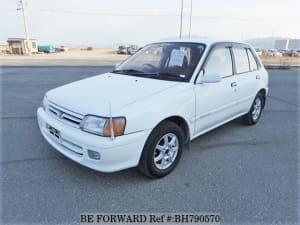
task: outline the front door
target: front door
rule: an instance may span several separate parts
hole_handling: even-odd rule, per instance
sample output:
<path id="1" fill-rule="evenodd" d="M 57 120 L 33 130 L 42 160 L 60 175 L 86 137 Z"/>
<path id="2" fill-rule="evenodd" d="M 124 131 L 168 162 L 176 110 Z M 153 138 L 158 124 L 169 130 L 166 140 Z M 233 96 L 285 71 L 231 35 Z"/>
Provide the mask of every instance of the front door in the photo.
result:
<path id="1" fill-rule="evenodd" d="M 229 47 L 224 46 L 220 46 L 214 48 L 209 55 L 205 64 L 203 68 L 203 76 L 210 74 L 219 74 L 222 78 L 220 82 L 212 83 L 203 83 L 195 84 L 194 88 L 195 92 L 196 100 L 196 115 L 195 119 L 196 123 L 195 130 L 195 135 L 201 134 L 210 129 L 228 120 L 237 114 L 237 98 L 236 93 L 237 89 L 236 76 L 233 75 L 233 66 L 231 52 Z"/>

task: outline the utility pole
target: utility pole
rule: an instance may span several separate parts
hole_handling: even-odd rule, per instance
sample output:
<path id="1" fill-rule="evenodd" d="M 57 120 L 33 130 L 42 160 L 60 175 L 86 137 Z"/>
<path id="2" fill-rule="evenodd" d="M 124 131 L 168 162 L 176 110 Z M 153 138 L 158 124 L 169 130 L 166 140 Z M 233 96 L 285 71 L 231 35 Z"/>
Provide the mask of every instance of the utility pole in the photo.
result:
<path id="1" fill-rule="evenodd" d="M 27 49 L 27 53 L 31 54 L 30 53 L 29 48 L 29 37 L 28 33 L 27 22 L 25 10 L 24 1 L 22 0 L 20 0 L 19 5 L 20 3 L 20 8 L 16 9 L 18 10 L 22 10 L 23 20 L 24 24 L 25 34 L 26 41 L 25 48 Z"/>
<path id="2" fill-rule="evenodd" d="M 275 47 L 275 40 L 274 35 L 274 31 L 273 29 L 271 35 L 272 43 L 272 47 L 270 48 L 274 49 Z"/>
<path id="3" fill-rule="evenodd" d="M 182 27 L 183 13 L 183 0 L 181 0 L 181 12 L 180 25 L 180 39 L 182 39 Z"/>
<path id="4" fill-rule="evenodd" d="M 192 22 L 192 13 L 193 9 L 192 11 L 193 5 L 193 0 L 191 0 L 190 7 L 190 19 L 189 23 L 190 21 L 189 26 L 189 40 L 191 38 L 191 34 Z"/>

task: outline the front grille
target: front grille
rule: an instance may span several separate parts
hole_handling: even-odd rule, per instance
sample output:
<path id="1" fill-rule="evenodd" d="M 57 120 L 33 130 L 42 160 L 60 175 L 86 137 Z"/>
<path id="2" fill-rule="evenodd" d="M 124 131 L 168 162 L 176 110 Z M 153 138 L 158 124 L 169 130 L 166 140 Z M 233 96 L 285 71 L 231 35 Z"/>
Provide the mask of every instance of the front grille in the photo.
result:
<path id="1" fill-rule="evenodd" d="M 72 112 L 61 107 L 56 105 L 57 104 L 51 103 L 49 102 L 47 106 L 47 110 L 46 110 L 48 114 L 63 122 L 68 124 L 74 127 L 79 128 L 81 120 L 83 119 L 83 116 L 79 114 Z"/>

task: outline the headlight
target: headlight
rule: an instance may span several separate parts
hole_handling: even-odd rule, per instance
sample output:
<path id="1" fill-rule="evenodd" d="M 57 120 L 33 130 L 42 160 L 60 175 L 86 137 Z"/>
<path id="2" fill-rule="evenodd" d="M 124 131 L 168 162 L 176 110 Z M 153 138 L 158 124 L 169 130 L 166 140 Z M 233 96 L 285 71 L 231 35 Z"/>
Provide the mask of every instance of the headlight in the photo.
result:
<path id="1" fill-rule="evenodd" d="M 113 117 L 112 120 L 112 126 L 111 123 L 111 119 L 106 117 L 99 117 L 90 115 L 86 115 L 82 121 L 81 120 L 80 128 L 85 131 L 88 132 L 102 136 L 108 137 L 115 136 L 119 136 L 124 134 L 125 127 L 126 121 L 125 117 Z"/>
<path id="2" fill-rule="evenodd" d="M 45 111 L 48 104 L 48 99 L 46 95 L 45 95 L 42 101 L 42 107 Z"/>

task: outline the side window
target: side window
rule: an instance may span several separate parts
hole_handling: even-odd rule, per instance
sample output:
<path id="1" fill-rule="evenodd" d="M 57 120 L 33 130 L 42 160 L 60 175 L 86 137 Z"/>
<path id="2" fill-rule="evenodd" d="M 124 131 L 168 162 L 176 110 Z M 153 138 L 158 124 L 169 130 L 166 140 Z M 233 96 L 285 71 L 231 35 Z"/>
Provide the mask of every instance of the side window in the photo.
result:
<path id="1" fill-rule="evenodd" d="M 221 47 L 223 48 L 217 48 L 212 51 L 208 58 L 208 60 L 204 68 L 205 70 L 205 74 L 219 74 L 222 76 L 220 77 L 225 77 L 233 75 L 232 64 L 231 54 L 229 48 Z"/>
<path id="2" fill-rule="evenodd" d="M 238 74 L 242 73 L 249 72 L 249 65 L 248 56 L 245 48 L 235 48 L 234 46 L 233 51 L 235 60 L 236 68 L 236 73 Z"/>
<path id="3" fill-rule="evenodd" d="M 248 57 L 249 57 L 250 71 L 254 71 L 258 69 L 258 66 L 256 61 L 253 55 L 253 54 L 250 49 L 247 49 Z"/>

